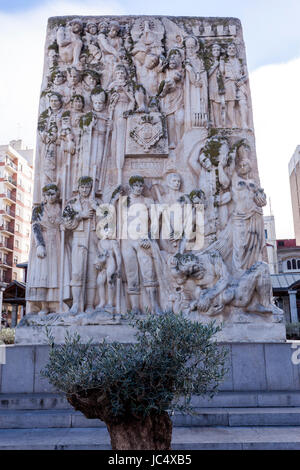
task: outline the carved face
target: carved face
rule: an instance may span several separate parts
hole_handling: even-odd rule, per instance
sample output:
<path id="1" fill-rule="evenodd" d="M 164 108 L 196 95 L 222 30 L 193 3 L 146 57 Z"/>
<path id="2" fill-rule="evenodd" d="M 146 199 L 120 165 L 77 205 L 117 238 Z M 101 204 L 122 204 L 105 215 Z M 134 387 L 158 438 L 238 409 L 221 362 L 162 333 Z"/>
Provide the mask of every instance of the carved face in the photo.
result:
<path id="1" fill-rule="evenodd" d="M 186 54 L 189 58 L 189 56 L 194 56 L 198 48 L 194 38 L 193 39 L 192 37 L 187 39 L 185 44 L 186 48 Z"/>
<path id="2" fill-rule="evenodd" d="M 84 197 L 88 197 L 90 193 L 92 188 L 92 184 L 90 183 L 84 183 L 86 184 L 81 184 L 78 189 L 79 191 L 80 196 Z"/>
<path id="3" fill-rule="evenodd" d="M 237 54 L 237 50 L 235 45 L 233 44 L 229 44 L 231 45 L 228 45 L 227 49 L 227 53 L 229 57 L 235 57 Z"/>
<path id="4" fill-rule="evenodd" d="M 172 54 L 169 59 L 169 68 L 171 69 L 175 69 L 179 67 L 180 63 L 180 58 L 179 54 L 175 53 L 177 54 Z"/>
<path id="5" fill-rule="evenodd" d="M 159 60 L 157 56 L 153 54 L 148 54 L 146 57 L 145 64 L 146 68 L 150 70 L 157 66 L 159 62 Z"/>
<path id="6" fill-rule="evenodd" d="M 168 187 L 174 190 L 179 190 L 181 185 L 181 180 L 180 175 L 174 173 L 174 174 L 169 175 L 169 176 L 167 180 Z"/>
<path id="7" fill-rule="evenodd" d="M 113 38 L 117 37 L 117 36 L 119 32 L 119 26 L 115 24 L 111 25 L 108 35 L 109 37 Z"/>
<path id="8" fill-rule="evenodd" d="M 202 162 L 202 166 L 207 170 L 210 170 L 212 166 L 211 161 L 206 157 L 205 157 Z"/>
<path id="9" fill-rule="evenodd" d="M 74 22 L 72 23 L 71 24 L 71 29 L 73 33 L 77 34 L 81 32 L 82 27 L 80 23 L 78 22 Z"/>
<path id="10" fill-rule="evenodd" d="M 50 49 L 48 53 L 48 59 L 50 68 L 51 67 L 55 66 L 57 63 L 58 55 L 54 49 Z"/>
<path id="11" fill-rule="evenodd" d="M 212 49 L 212 53 L 213 57 L 218 58 L 220 56 L 221 52 L 221 48 L 219 44 L 213 44 Z"/>
<path id="12" fill-rule="evenodd" d="M 124 68 L 120 67 L 115 70 L 115 74 L 114 74 L 117 81 L 120 82 L 124 82 L 126 79 L 126 73 Z"/>
<path id="13" fill-rule="evenodd" d="M 59 85 L 63 84 L 65 81 L 65 77 L 63 73 L 59 72 L 55 75 L 53 82 L 54 84 L 58 86 Z"/>
<path id="14" fill-rule="evenodd" d="M 57 111 L 61 108 L 62 104 L 62 103 L 58 96 L 54 94 L 53 93 L 50 97 L 49 102 L 50 102 L 50 106 L 53 111 Z"/>
<path id="15" fill-rule="evenodd" d="M 106 34 L 107 29 L 107 25 L 106 22 L 101 22 L 99 25 L 99 33 L 102 34 Z"/>
<path id="16" fill-rule="evenodd" d="M 49 189 L 45 194 L 45 198 L 47 203 L 52 204 L 53 204 L 57 201 L 58 197 L 58 191 L 57 191 L 54 189 Z"/>
<path id="17" fill-rule="evenodd" d="M 133 183 L 130 188 L 131 188 L 131 192 L 136 196 L 140 196 L 142 193 L 144 188 L 144 184 L 140 181 L 137 181 Z"/>
<path id="18" fill-rule="evenodd" d="M 87 31 L 92 35 L 96 35 L 97 33 L 97 25 L 95 24 L 89 24 L 87 28 Z"/>
<path id="19" fill-rule="evenodd" d="M 83 110 L 83 102 L 79 97 L 75 97 L 73 101 L 72 106 L 75 111 L 79 112 Z"/>
<path id="20" fill-rule="evenodd" d="M 92 95 L 92 99 L 93 109 L 94 111 L 99 112 L 103 111 L 105 107 L 105 97 L 104 93 L 98 93 L 100 94 Z"/>
<path id="21" fill-rule="evenodd" d="M 78 84 L 80 80 L 80 76 L 78 71 L 73 68 L 72 68 L 70 72 L 68 74 L 68 82 L 69 86 L 74 86 Z"/>
<path id="22" fill-rule="evenodd" d="M 91 89 L 95 88 L 97 84 L 97 82 L 96 78 L 89 74 L 88 74 L 84 77 L 84 81 L 87 86 Z"/>
<path id="23" fill-rule="evenodd" d="M 249 160 L 245 158 L 245 159 L 240 160 L 238 164 L 237 171 L 238 175 L 242 177 L 246 177 L 251 170 L 251 166 Z"/>

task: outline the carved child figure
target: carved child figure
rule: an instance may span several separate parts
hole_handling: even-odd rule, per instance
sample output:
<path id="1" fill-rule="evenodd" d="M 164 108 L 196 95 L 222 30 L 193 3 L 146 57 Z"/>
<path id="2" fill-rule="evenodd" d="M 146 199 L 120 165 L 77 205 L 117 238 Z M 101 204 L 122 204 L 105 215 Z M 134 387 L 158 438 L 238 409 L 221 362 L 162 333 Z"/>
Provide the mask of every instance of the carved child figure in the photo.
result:
<path id="1" fill-rule="evenodd" d="M 121 264 L 122 261 L 119 243 L 116 239 L 113 239 L 114 231 L 108 224 L 100 230 L 97 229 L 97 236 L 100 238 L 97 245 L 98 249 L 98 255 L 97 260 L 95 263 L 95 267 L 98 272 L 97 280 L 97 284 L 99 296 L 99 304 L 95 307 L 99 309 L 107 308 L 112 309 L 117 306 L 115 301 L 117 297 L 120 298 L 120 292 L 116 293 L 116 287 L 120 288 Z"/>

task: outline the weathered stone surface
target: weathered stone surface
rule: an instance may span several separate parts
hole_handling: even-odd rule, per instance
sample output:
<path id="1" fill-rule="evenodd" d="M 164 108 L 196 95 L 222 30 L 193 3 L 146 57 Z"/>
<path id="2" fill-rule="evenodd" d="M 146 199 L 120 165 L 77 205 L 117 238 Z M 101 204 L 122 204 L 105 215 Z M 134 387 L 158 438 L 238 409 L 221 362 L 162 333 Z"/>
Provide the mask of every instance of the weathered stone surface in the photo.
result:
<path id="1" fill-rule="evenodd" d="M 225 325 L 218 341 L 285 341 L 285 333 L 281 311 L 272 303 L 270 274 L 264 256 L 265 247 L 262 212 L 267 197 L 260 185 L 257 166 L 250 91 L 241 22 L 234 18 L 204 18 L 144 16 L 138 17 L 123 16 L 119 17 L 51 17 L 48 23 L 37 142 L 33 218 L 33 237 L 30 257 L 27 295 L 29 311 L 37 316 L 23 321 L 17 329 L 17 342 L 39 342 L 39 332 L 45 324 L 53 325 L 60 342 L 64 330 L 92 332 L 102 338 L 107 334 L 116 339 L 128 337 L 126 327 L 120 316 L 129 309 L 138 312 L 147 308 L 155 315 L 172 308 L 175 313 L 182 312 L 189 318 L 206 323 L 213 318 Z"/>

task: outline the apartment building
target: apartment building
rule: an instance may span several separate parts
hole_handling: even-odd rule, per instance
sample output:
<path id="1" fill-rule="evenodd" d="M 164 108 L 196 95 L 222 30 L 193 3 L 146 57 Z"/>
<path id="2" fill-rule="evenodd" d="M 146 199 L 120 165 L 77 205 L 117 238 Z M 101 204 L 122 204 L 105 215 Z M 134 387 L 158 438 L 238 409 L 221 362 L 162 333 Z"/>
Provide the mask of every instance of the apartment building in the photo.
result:
<path id="1" fill-rule="evenodd" d="M 23 149 L 21 140 L 12 141 L 7 145 L 0 145 L 0 281 L 8 284 L 14 280 L 22 282 L 24 275 L 24 270 L 17 267 L 17 264 L 27 261 L 29 255 L 31 228 L 31 214 L 33 187 L 33 149 Z"/>

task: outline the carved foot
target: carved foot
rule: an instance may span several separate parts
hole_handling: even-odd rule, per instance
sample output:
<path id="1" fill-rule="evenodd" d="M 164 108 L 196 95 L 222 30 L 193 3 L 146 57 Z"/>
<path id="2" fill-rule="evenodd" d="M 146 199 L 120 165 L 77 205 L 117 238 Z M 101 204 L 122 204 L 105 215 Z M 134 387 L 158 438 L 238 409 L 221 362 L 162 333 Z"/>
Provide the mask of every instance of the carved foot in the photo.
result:
<path id="1" fill-rule="evenodd" d="M 94 308 L 90 306 L 86 308 L 85 313 L 90 314 L 94 312 Z"/>
<path id="2" fill-rule="evenodd" d="M 74 304 L 73 304 L 71 308 L 69 313 L 72 315 L 75 315 L 79 313 L 79 307 L 77 303 L 76 303 Z"/>
<path id="3" fill-rule="evenodd" d="M 253 306 L 249 305 L 246 309 L 247 312 L 257 313 L 268 314 L 272 313 L 272 307 L 271 303 L 268 307 L 266 307 L 261 304 L 258 303 Z"/>

